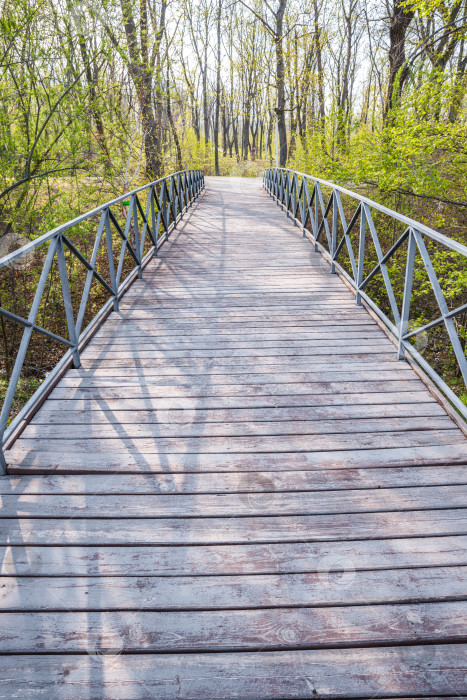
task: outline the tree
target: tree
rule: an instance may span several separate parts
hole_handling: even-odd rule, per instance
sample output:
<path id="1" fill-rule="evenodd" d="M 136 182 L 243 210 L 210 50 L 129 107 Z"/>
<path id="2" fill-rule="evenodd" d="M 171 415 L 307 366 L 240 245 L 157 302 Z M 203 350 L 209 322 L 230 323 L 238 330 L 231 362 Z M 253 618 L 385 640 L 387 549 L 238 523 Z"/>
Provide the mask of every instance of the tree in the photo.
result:
<path id="1" fill-rule="evenodd" d="M 384 111 L 384 120 L 387 121 L 391 111 L 401 96 L 403 87 L 408 75 L 408 65 L 406 64 L 405 47 L 406 32 L 415 14 L 415 10 L 406 8 L 406 3 L 402 0 L 393 0 L 390 17 L 389 35 L 390 39 L 389 58 L 389 75 L 386 100 Z"/>
<path id="2" fill-rule="evenodd" d="M 162 106 L 163 85 L 162 80 L 162 62 L 161 45 L 164 37 L 167 5 L 167 0 L 162 0 L 158 18 L 154 9 L 147 0 L 140 0 L 139 35 L 131 0 L 120 0 L 120 4 L 126 43 L 126 51 L 121 45 L 120 40 L 111 26 L 106 23 L 105 28 L 110 39 L 124 61 L 132 78 L 139 103 L 141 119 L 143 127 L 146 162 L 146 173 L 149 179 L 154 180 L 160 177 L 162 162 L 161 156 Z M 153 35 L 151 44 L 150 21 L 152 26 Z"/>

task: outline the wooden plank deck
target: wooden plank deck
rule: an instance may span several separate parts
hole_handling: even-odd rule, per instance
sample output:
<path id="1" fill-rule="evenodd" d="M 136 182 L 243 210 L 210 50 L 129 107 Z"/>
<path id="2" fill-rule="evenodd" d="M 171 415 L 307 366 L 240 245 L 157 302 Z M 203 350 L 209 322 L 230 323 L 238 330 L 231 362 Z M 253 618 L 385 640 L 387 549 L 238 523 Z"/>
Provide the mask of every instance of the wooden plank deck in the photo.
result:
<path id="1" fill-rule="evenodd" d="M 393 345 L 322 259 L 253 180 L 207 178 L 207 191 L 126 295 L 83 353 L 81 369 L 68 371 L 6 456 L 11 473 L 0 481 L 0 531 L 2 558 L 0 585 L 0 698 L 219 700 L 232 699 L 467 697 L 467 440 L 407 363 L 398 361 Z"/>

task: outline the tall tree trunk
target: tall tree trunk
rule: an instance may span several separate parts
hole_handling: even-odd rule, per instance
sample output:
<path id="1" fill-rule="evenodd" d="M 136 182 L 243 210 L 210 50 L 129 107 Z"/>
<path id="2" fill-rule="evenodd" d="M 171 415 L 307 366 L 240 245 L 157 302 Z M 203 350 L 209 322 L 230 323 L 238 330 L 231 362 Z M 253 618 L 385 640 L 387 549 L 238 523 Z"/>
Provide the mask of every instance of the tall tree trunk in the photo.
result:
<path id="1" fill-rule="evenodd" d="M 238 132 L 238 120 L 235 118 L 233 121 L 233 143 L 237 160 L 239 160 L 239 153 Z"/>
<path id="2" fill-rule="evenodd" d="M 208 48 L 206 43 L 204 55 L 204 68 L 202 72 L 203 95 L 204 125 L 204 130 L 205 144 L 207 145 L 209 141 L 210 130 L 209 127 L 209 110 L 207 88 L 207 52 Z"/>
<path id="3" fill-rule="evenodd" d="M 276 21 L 274 41 L 276 58 L 276 75 L 277 105 L 275 109 L 278 120 L 279 142 L 279 159 L 280 167 L 286 167 L 287 163 L 287 137 L 285 111 L 285 75 L 283 45 L 283 23 L 287 2 L 287 0 L 279 0 L 279 6 L 275 15 Z"/>
<path id="4" fill-rule="evenodd" d="M 387 123 L 391 111 L 395 104 L 401 96 L 404 83 L 408 75 L 408 67 L 405 62 L 405 40 L 407 30 L 415 14 L 414 10 L 407 9 L 403 0 L 394 0 L 393 9 L 390 19 L 389 79 L 384 112 L 384 121 Z"/>
<path id="5" fill-rule="evenodd" d="M 244 113 L 245 115 L 243 123 L 242 140 L 242 154 L 243 160 L 248 160 L 249 151 L 250 147 L 250 129 L 251 109 L 251 105 L 250 100 L 247 94 L 247 100 L 244 107 L 245 112 Z"/>
<path id="6" fill-rule="evenodd" d="M 226 109 L 225 94 L 224 95 L 224 99 L 222 102 L 222 107 L 221 112 L 222 116 L 221 121 L 222 121 L 223 143 L 223 156 L 225 157 L 227 156 L 227 152 L 229 140 L 227 121 Z"/>
<path id="7" fill-rule="evenodd" d="M 221 89 L 221 22 L 222 0 L 218 0 L 217 29 L 217 46 L 216 89 L 215 119 L 214 122 L 214 138 L 215 160 L 215 175 L 220 176 L 219 161 L 219 131 L 220 111 Z"/>
<path id="8" fill-rule="evenodd" d="M 260 121 L 260 128 L 259 149 L 259 159 L 262 160 L 263 150 L 264 130 L 264 123 L 262 119 Z"/>
<path id="9" fill-rule="evenodd" d="M 321 141 L 323 149 L 325 149 L 325 106 L 324 83 L 324 75 L 322 54 L 321 31 L 319 24 L 319 10 L 317 0 L 313 0 L 314 10 L 314 31 L 315 47 L 317 67 L 317 84 L 319 119 L 319 128 L 321 136 Z"/>
<path id="10" fill-rule="evenodd" d="M 167 95 L 166 99 L 167 107 L 167 114 L 172 134 L 176 148 L 177 158 L 177 170 L 179 171 L 183 170 L 182 158 L 182 154 L 181 147 L 172 113 L 171 107 L 170 86 L 169 80 L 167 80 Z"/>
<path id="11" fill-rule="evenodd" d="M 449 120 L 452 124 L 457 120 L 465 92 L 465 84 L 464 77 L 467 67 L 467 56 L 464 56 L 464 39 L 462 39 L 458 61 L 455 80 L 453 90 L 453 96 L 449 111 Z"/>
<path id="12" fill-rule="evenodd" d="M 161 62 L 160 47 L 165 31 L 165 21 L 167 0 L 161 0 L 160 21 L 155 41 L 155 61 L 149 60 L 148 31 L 148 21 L 147 0 L 140 0 L 139 40 L 133 13 L 133 3 L 129 0 L 120 0 L 128 53 L 126 63 L 135 88 L 139 103 L 144 136 L 144 146 L 146 162 L 146 174 L 151 181 L 160 177 L 162 163 L 161 154 L 162 108 Z M 117 38 L 109 26 L 105 24 L 105 29 L 111 40 L 122 56 Z M 153 81 L 155 85 L 155 93 L 153 89 Z M 156 102 L 156 110 L 153 109 Z"/>

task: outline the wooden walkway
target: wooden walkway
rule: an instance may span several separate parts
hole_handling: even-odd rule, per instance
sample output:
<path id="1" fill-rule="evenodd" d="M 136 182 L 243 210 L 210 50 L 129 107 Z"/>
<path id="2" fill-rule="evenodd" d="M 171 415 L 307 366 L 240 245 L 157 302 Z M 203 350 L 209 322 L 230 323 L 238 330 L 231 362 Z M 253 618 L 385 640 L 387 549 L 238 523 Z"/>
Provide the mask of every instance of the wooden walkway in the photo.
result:
<path id="1" fill-rule="evenodd" d="M 111 314 L 83 354 L 82 369 L 68 371 L 7 455 L 12 475 L 1 479 L 0 698 L 218 700 L 230 699 L 467 697 L 467 509 L 467 440 L 406 362 L 399 362 L 392 344 L 322 259 L 253 180 L 207 179 L 207 191 L 122 300 L 120 312 Z"/>

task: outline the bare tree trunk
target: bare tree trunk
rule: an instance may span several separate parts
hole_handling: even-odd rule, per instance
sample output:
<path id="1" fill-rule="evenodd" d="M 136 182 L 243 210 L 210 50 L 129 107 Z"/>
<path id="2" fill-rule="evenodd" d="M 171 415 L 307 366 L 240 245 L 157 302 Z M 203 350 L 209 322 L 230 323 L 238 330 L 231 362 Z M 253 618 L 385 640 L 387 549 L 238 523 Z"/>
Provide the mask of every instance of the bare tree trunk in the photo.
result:
<path id="1" fill-rule="evenodd" d="M 384 112 L 384 122 L 388 121 L 390 112 L 401 95 L 404 83 L 408 75 L 408 67 L 405 62 L 405 39 L 407 30 L 414 16 L 415 12 L 406 8 L 403 0 L 393 0 L 393 10 L 390 19 L 390 38 L 389 61 L 389 77 L 387 94 Z"/>
<path id="2" fill-rule="evenodd" d="M 233 144 L 235 149 L 235 153 L 238 160 L 239 158 L 239 153 L 238 132 L 238 121 L 236 117 L 233 121 Z"/>
<path id="3" fill-rule="evenodd" d="M 148 15 L 147 0 L 140 0 L 139 42 L 137 29 L 133 14 L 133 6 L 130 0 L 120 0 L 128 53 L 126 63 L 138 97 L 144 136 L 144 146 L 146 162 L 146 173 L 149 179 L 154 180 L 160 176 L 162 163 L 161 154 L 162 109 L 161 63 L 160 48 L 165 31 L 165 21 L 167 0 L 161 0 L 160 19 L 155 41 L 155 61 L 149 59 L 148 34 Z M 104 26 L 115 48 L 120 49 L 117 39 L 109 25 Z M 153 82 L 155 82 L 155 94 L 153 88 Z M 154 102 L 156 102 L 156 110 L 154 111 Z"/>
<path id="4" fill-rule="evenodd" d="M 199 108 L 198 108 L 195 91 L 195 87 L 192 82 L 189 78 L 185 63 L 182 54 L 181 61 L 185 78 L 188 88 L 190 96 L 193 128 L 194 129 L 196 138 L 199 143 L 200 140 Z"/>
<path id="5" fill-rule="evenodd" d="M 467 68 L 467 56 L 464 56 L 464 39 L 462 39 L 453 91 L 453 97 L 449 111 L 449 120 L 452 124 L 457 120 L 465 92 L 464 76 Z"/>
<path id="6" fill-rule="evenodd" d="M 317 64 L 318 98 L 319 120 L 319 127 L 321 135 L 321 139 L 323 150 L 325 147 L 325 107 L 324 84 L 324 76 L 322 55 L 321 34 L 321 30 L 319 24 L 319 10 L 317 0 L 313 0 L 314 10 L 314 28 L 315 48 Z"/>
<path id="7" fill-rule="evenodd" d="M 209 126 L 209 108 L 208 104 L 207 83 L 207 53 L 208 47 L 206 43 L 204 54 L 204 68 L 202 72 L 203 98 L 204 134 L 206 146 L 208 144 L 209 140 L 210 131 Z"/>
<path id="8" fill-rule="evenodd" d="M 250 127 L 251 109 L 251 105 L 249 95 L 247 95 L 247 99 L 244 107 L 245 111 L 245 115 L 243 123 L 242 140 L 242 154 L 243 160 L 248 160 L 249 151 L 250 147 Z"/>
<path id="9" fill-rule="evenodd" d="M 171 107 L 170 86 L 169 80 L 167 80 L 167 95 L 166 99 L 167 107 L 167 114 L 174 141 L 176 147 L 177 157 L 177 170 L 183 170 L 181 145 L 180 143 L 173 118 Z"/>
<path id="10" fill-rule="evenodd" d="M 275 109 L 278 119 L 279 143 L 279 157 L 280 167 L 286 167 L 287 163 L 287 137 L 285 113 L 285 75 L 283 45 L 283 22 L 287 4 L 287 0 L 279 0 L 279 6 L 275 16 L 276 21 L 274 38 L 276 58 L 276 75 L 277 105 Z"/>
<path id="11" fill-rule="evenodd" d="M 228 142 L 228 131 L 226 111 L 225 94 L 222 103 L 222 107 L 221 111 L 222 117 L 221 122 L 222 120 L 223 143 L 223 156 L 225 157 L 227 156 Z"/>
<path id="12" fill-rule="evenodd" d="M 220 176 L 219 161 L 219 130 L 220 110 L 221 88 L 221 22 L 222 0 L 218 0 L 217 30 L 217 64 L 216 87 L 216 100 L 215 109 L 214 132 L 215 165 L 215 175 Z"/>
<path id="13" fill-rule="evenodd" d="M 264 123 L 262 118 L 260 121 L 260 128 L 259 149 L 259 159 L 262 160 L 263 152 L 264 129 Z"/>

